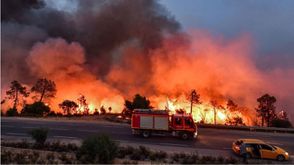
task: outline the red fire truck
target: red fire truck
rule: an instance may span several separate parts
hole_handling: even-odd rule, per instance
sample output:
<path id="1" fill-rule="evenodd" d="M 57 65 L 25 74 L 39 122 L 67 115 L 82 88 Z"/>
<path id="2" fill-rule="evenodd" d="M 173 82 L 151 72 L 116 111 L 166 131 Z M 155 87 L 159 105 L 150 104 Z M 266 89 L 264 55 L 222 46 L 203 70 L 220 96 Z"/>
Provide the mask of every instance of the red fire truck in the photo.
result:
<path id="1" fill-rule="evenodd" d="M 150 137 L 152 135 L 169 135 L 179 137 L 185 140 L 195 138 L 197 137 L 197 127 L 193 120 L 191 114 L 171 114 L 166 110 L 139 109 L 135 109 L 133 112 L 131 121 L 132 133 L 135 135 L 141 135 L 146 138 Z"/>

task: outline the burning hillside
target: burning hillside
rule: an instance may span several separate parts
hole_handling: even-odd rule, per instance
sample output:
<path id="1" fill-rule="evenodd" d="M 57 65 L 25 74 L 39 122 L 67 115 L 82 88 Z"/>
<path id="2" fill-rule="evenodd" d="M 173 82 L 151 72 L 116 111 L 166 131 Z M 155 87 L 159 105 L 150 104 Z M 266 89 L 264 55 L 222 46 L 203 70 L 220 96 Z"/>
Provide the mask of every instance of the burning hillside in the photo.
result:
<path id="1" fill-rule="evenodd" d="M 3 97 L 11 81 L 16 80 L 25 83 L 30 89 L 37 78 L 46 78 L 52 80 L 56 83 L 57 91 L 55 98 L 46 100 L 54 111 L 61 111 L 58 105 L 65 100 L 71 100 L 76 101 L 80 95 L 85 95 L 90 113 L 94 113 L 96 109 L 111 107 L 112 112 L 121 112 L 124 107 L 124 101 L 133 97 L 134 94 L 139 93 L 150 99 L 153 107 L 163 109 L 167 108 L 173 111 L 180 109 L 190 112 L 190 101 L 187 97 L 194 88 L 200 96 L 200 103 L 193 105 L 193 119 L 198 122 L 213 123 L 216 115 L 216 122 L 223 124 L 234 118 L 241 118 L 248 126 L 255 122 L 255 115 L 256 99 L 267 91 L 281 99 L 278 109 L 284 103 L 289 103 L 286 108 L 294 107 L 288 98 L 293 98 L 294 88 L 292 84 L 294 75 L 293 69 L 287 70 L 276 69 L 264 72 L 258 69 L 254 62 L 253 48 L 254 40 L 248 34 L 229 40 L 215 37 L 204 31 L 195 29 L 188 33 L 182 33 L 179 25 L 169 13 L 157 2 L 148 0 L 124 1 L 120 0 L 103 2 L 97 1 L 79 1 L 80 5 L 76 12 L 68 13 L 48 8 L 44 4 L 34 8 L 29 8 L 27 3 L 24 9 L 12 14 L 6 13 L 2 21 L 3 28 L 2 37 L 3 44 L 2 49 L 2 85 L 1 92 Z M 227 104 L 229 99 L 237 103 L 238 107 L 232 109 Z M 9 106 L 6 102 L 1 108 Z M 4 3 L 3 10 L 7 10 Z M 39 3 L 43 1 L 35 1 Z"/>

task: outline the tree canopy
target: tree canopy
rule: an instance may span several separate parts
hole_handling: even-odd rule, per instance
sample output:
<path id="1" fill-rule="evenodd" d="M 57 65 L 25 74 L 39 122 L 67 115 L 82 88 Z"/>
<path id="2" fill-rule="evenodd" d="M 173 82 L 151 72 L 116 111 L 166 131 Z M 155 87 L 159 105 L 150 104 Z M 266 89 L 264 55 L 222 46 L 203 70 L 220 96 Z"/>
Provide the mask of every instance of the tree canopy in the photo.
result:
<path id="1" fill-rule="evenodd" d="M 236 111 L 238 107 L 238 105 L 232 100 L 230 98 L 227 102 L 227 106 L 226 104 L 227 108 L 228 109 L 231 111 Z"/>
<path id="2" fill-rule="evenodd" d="M 17 109 L 16 108 L 19 103 L 19 98 L 20 96 L 27 97 L 28 97 L 29 93 L 26 88 L 27 87 L 25 87 L 18 82 L 19 81 L 14 80 L 13 82 L 12 80 L 10 87 L 8 91 L 6 91 L 6 95 L 9 97 L 7 98 L 13 100 L 13 109 Z"/>
<path id="3" fill-rule="evenodd" d="M 264 95 L 258 98 L 257 101 L 259 104 L 257 109 L 256 107 L 256 110 L 258 114 L 262 119 L 262 125 L 263 127 L 265 120 L 268 126 L 270 126 L 271 121 L 276 117 L 275 110 L 276 108 L 274 104 L 276 102 L 276 98 L 273 96 L 268 95 L 270 94 L 264 94 Z"/>
<path id="4" fill-rule="evenodd" d="M 148 109 L 153 107 L 150 105 L 150 101 L 145 97 L 142 96 L 138 94 L 136 94 L 133 99 L 132 101 L 126 100 L 125 101 L 125 107 L 127 107 L 123 109 L 122 114 L 125 117 L 131 117 L 132 113 L 133 110 L 136 109 Z"/>
<path id="5" fill-rule="evenodd" d="M 37 80 L 36 84 L 32 87 L 31 91 L 40 94 L 40 97 L 39 102 L 42 102 L 43 98 L 51 98 L 55 96 L 56 94 L 56 90 L 57 92 L 55 82 L 51 80 L 47 80 L 46 78 L 41 78 Z"/>
<path id="6" fill-rule="evenodd" d="M 82 114 L 88 115 L 89 113 L 89 107 L 86 99 L 84 95 L 81 94 L 77 100 L 78 102 L 79 110 L 78 108 L 79 113 L 84 113 Z"/>
<path id="7" fill-rule="evenodd" d="M 24 105 L 26 106 L 22 109 L 21 114 L 21 115 L 26 116 L 32 116 L 39 117 L 46 116 L 50 111 L 50 107 L 46 105 L 42 102 L 36 102 L 32 104 L 30 104 Z"/>
<path id="8" fill-rule="evenodd" d="M 142 96 L 138 94 L 136 94 L 133 99 L 133 101 L 126 100 L 125 103 L 126 108 L 130 109 L 128 110 L 141 109 L 145 109 L 152 108 L 150 104 L 150 102 L 147 98 Z"/>
<path id="9" fill-rule="evenodd" d="M 59 107 L 65 112 L 63 113 L 69 115 L 77 112 L 76 111 L 76 110 L 78 107 L 77 103 L 73 102 L 75 101 L 68 100 L 64 100 L 63 102 L 59 104 Z"/>

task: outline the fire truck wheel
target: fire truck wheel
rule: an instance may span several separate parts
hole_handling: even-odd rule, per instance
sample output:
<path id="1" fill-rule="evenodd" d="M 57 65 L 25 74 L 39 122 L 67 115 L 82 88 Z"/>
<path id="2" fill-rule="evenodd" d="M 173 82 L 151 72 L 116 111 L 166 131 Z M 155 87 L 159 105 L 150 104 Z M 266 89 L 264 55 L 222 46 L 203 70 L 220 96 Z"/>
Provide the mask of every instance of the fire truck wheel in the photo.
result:
<path id="1" fill-rule="evenodd" d="M 184 132 L 184 133 L 181 134 L 181 138 L 184 140 L 188 140 L 189 138 L 189 134 Z"/>
<path id="2" fill-rule="evenodd" d="M 143 131 L 142 135 L 143 135 L 144 138 L 149 138 L 151 134 L 150 131 Z"/>

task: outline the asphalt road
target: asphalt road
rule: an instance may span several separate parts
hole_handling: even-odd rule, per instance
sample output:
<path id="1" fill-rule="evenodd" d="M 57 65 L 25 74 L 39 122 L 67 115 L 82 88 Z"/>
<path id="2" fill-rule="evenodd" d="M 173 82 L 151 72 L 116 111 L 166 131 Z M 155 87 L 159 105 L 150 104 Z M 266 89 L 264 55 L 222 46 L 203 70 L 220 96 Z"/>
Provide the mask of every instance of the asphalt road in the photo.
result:
<path id="1" fill-rule="evenodd" d="M 161 146 L 189 148 L 215 150 L 227 152 L 231 152 L 231 145 L 233 141 L 239 138 L 257 138 L 269 143 L 282 147 L 292 155 L 294 154 L 294 134 L 272 133 L 254 132 L 230 130 L 225 130 L 206 128 L 199 128 L 199 136 L 197 140 L 189 141 L 185 141 L 172 137 L 156 137 L 154 136 L 148 139 L 133 136 L 129 125 L 116 123 L 104 122 L 82 121 L 73 120 L 67 121 L 39 119 L 23 118 L 11 118 L 1 117 L 1 135 L 4 137 L 15 137 L 22 138 L 29 137 L 27 133 L 30 129 L 41 127 L 45 127 L 49 128 L 49 139 L 52 138 L 68 139 L 72 140 L 76 139 L 80 140 L 92 135 L 104 133 L 109 135 L 116 140 L 126 143 L 136 143 L 142 145 L 157 145 Z"/>

